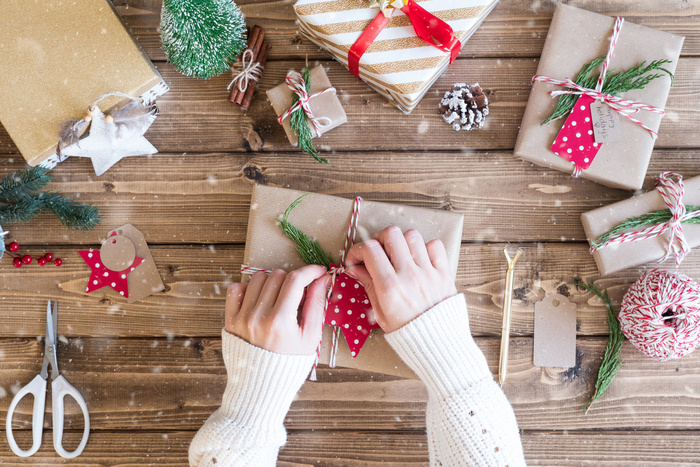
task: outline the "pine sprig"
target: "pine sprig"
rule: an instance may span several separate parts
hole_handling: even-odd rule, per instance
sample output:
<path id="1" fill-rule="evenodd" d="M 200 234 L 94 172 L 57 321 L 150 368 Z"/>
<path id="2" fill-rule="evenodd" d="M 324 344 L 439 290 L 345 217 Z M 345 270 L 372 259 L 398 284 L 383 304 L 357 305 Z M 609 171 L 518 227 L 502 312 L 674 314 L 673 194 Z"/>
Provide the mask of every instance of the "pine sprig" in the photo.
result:
<path id="1" fill-rule="evenodd" d="M 674 77 L 672 73 L 663 67 L 672 60 L 661 59 L 652 61 L 648 65 L 645 61 L 623 72 L 608 71 L 602 91 L 608 94 L 617 96 L 622 93 L 637 89 L 643 89 L 652 81 L 665 75 L 669 75 L 672 83 Z M 591 89 L 595 87 L 600 73 L 594 73 L 604 60 L 604 56 L 593 60 L 585 65 L 574 81 L 578 85 Z M 559 97 L 556 109 L 552 115 L 541 123 L 546 124 L 556 119 L 566 116 L 572 110 L 579 95 L 566 94 Z M 646 74 L 656 70 L 663 73 Z"/>
<path id="2" fill-rule="evenodd" d="M 57 216 L 63 225 L 67 227 L 82 230 L 92 230 L 100 221 L 99 207 L 89 204 L 84 204 L 61 196 L 59 192 L 46 192 L 42 191 L 53 179 L 53 175 L 49 174 L 47 169 L 40 167 L 34 167 L 29 169 L 13 172 L 4 177 L 0 184 L 0 223 L 7 224 L 22 222 L 28 222 L 33 218 L 43 212 L 51 212 Z"/>
<path id="3" fill-rule="evenodd" d="M 616 313 L 613 308 L 612 302 L 606 290 L 602 292 L 592 284 L 580 283 L 574 283 L 573 285 L 581 287 L 593 293 L 603 300 L 608 310 L 609 338 L 601 366 L 599 370 L 594 392 L 585 408 L 586 415 L 593 402 L 600 398 L 611 383 L 622 363 L 620 357 L 622 345 L 624 338 L 619 320 Z"/>
<path id="4" fill-rule="evenodd" d="M 303 259 L 305 263 L 320 265 L 328 268 L 334 261 L 330 254 L 324 251 L 317 240 L 312 240 L 303 232 L 299 230 L 289 222 L 289 217 L 292 211 L 308 194 L 304 194 L 291 204 L 286 210 L 283 216 L 282 220 L 277 220 L 279 226 L 288 238 L 292 240 L 296 246 L 296 250 Z"/>
<path id="5" fill-rule="evenodd" d="M 642 215 L 630 218 L 618 224 L 597 238 L 591 241 L 592 248 L 600 248 L 612 237 L 627 230 L 631 230 L 650 225 L 658 225 L 670 221 L 672 215 L 669 209 L 662 209 L 664 210 L 651 211 Z M 700 224 L 700 217 L 696 217 L 683 220 L 682 223 L 695 224 Z M 686 208 L 687 212 L 690 213 L 700 210 L 700 206 L 687 205 Z"/>
<path id="6" fill-rule="evenodd" d="M 291 128 L 298 139 L 298 144 L 299 148 L 321 163 L 329 164 L 328 160 L 319 156 L 317 151 L 312 142 L 312 132 L 308 123 L 308 117 L 304 110 L 300 107 L 292 113 L 290 123 Z M 307 67 L 302 70 L 302 77 L 305 83 L 307 94 L 310 90 L 310 69 Z M 295 105 L 300 98 L 295 92 L 292 97 L 292 105 Z"/>

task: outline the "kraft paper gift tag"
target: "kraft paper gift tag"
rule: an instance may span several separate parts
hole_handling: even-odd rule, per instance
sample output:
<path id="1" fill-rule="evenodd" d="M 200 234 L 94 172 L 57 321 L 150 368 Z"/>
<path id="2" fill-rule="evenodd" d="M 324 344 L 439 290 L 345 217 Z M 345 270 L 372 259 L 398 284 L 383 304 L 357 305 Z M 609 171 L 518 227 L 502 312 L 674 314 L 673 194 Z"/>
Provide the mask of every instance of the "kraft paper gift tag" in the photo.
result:
<path id="1" fill-rule="evenodd" d="M 559 3 L 555 12 L 537 70 L 537 74 L 557 79 L 575 78 L 586 63 L 607 53 L 613 29 L 615 18 L 602 15 Z M 642 187 L 655 141 L 645 129 L 625 118 L 621 118 L 620 125 L 621 136 L 617 141 L 603 144 L 588 169 L 584 170 L 581 177 L 610 187 L 635 190 Z M 515 147 L 515 156 L 537 165 L 571 173 L 573 166 L 571 162 L 557 155 L 550 149 L 565 119 L 561 118 L 546 125 L 540 124 L 555 111 L 558 99 L 550 97 L 549 92 L 565 88 L 541 82 L 534 82 L 530 94 Z M 672 60 L 663 67 L 674 74 L 685 38 L 625 21 L 610 63 L 610 69 L 626 70 L 641 63 L 661 59 Z M 653 81 L 645 88 L 624 93 L 622 97 L 661 108 L 665 106 L 671 85 L 671 79 L 666 75 Z M 652 112 L 642 111 L 634 116 L 655 131 L 658 131 L 662 116 Z"/>
<path id="2" fill-rule="evenodd" d="M 534 365 L 540 367 L 560 367 L 569 368 L 575 366 L 576 362 L 576 305 L 569 302 L 567 298 L 559 294 L 551 294 L 535 304 L 534 348 L 533 357 Z"/>
<path id="3" fill-rule="evenodd" d="M 257 185 L 253 190 L 244 257 L 244 265 L 266 269 L 280 268 L 289 271 L 306 265 L 295 250 L 295 245 L 279 228 L 276 221 L 292 203 L 307 192 Z M 425 240 L 440 239 L 446 246 L 452 277 L 456 277 L 462 235 L 463 215 L 459 213 L 369 201 L 362 201 L 358 225 L 358 242 L 368 239 L 373 234 L 390 225 L 398 225 L 403 231 L 414 228 L 422 234 Z M 336 259 L 340 259 L 352 211 L 353 200 L 315 193 L 310 193 L 294 210 L 290 218 L 291 223 L 310 237 L 318 240 L 321 246 Z M 341 337 L 336 361 L 337 366 L 408 377 L 416 376 L 395 353 L 384 338 L 380 329 L 372 331 L 357 358 L 352 357 L 345 339 Z M 325 326 L 319 363 L 328 364 L 330 354 L 332 327 Z"/>

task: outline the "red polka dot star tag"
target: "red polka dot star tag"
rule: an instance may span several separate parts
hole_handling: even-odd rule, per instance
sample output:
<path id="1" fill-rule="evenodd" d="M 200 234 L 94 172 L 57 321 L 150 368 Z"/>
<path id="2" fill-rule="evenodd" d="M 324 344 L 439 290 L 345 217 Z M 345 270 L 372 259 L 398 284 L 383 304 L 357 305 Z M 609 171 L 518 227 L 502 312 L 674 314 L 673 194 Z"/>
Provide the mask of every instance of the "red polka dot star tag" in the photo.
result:
<path id="1" fill-rule="evenodd" d="M 356 357 L 367 339 L 371 330 L 380 327 L 376 322 L 370 322 L 369 313 L 372 308 L 364 286 L 356 280 L 344 273 L 340 273 L 336 278 L 329 301 L 325 317 L 325 324 L 340 327 L 345 337 L 352 356 Z"/>
<path id="2" fill-rule="evenodd" d="M 575 105 L 555 139 L 550 149 L 555 154 L 563 158 L 572 162 L 582 169 L 589 169 L 602 144 L 595 142 L 594 132 L 590 106 L 596 100 L 591 97 L 583 94 L 577 101 Z"/>

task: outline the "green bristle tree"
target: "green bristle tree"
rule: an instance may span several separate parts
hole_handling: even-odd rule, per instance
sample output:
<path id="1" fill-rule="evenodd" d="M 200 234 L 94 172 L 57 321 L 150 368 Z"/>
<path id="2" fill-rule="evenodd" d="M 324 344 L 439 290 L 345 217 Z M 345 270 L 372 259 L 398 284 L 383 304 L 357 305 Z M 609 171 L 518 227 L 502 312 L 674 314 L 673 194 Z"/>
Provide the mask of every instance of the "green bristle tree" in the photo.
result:
<path id="1" fill-rule="evenodd" d="M 208 79 L 228 71 L 240 53 L 246 46 L 246 27 L 243 14 L 232 0 L 164 0 L 161 17 L 161 37 L 164 50 L 170 63 L 182 74 L 199 79 Z"/>

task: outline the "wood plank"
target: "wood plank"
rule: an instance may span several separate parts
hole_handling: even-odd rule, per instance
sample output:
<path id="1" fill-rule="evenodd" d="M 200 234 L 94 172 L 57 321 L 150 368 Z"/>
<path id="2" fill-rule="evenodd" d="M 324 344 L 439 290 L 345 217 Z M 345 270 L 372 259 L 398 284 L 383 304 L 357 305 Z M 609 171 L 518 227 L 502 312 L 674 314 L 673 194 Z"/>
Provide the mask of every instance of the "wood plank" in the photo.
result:
<path id="1" fill-rule="evenodd" d="M 556 3 L 552 2 L 525 2 L 514 0 L 502 0 L 464 47 L 461 57 L 536 57 L 540 55 Z M 697 55 L 700 48 L 700 32 L 695 27 L 700 19 L 700 8 L 693 4 L 679 0 L 668 1 L 661 3 L 648 0 L 637 2 L 614 0 L 615 1 L 573 2 L 576 6 L 611 16 L 622 15 L 628 21 L 672 33 L 686 36 L 683 55 Z M 312 60 L 328 58 L 328 54 L 300 35 L 296 26 L 292 2 L 277 0 L 262 2 L 251 0 L 237 1 L 247 19 L 248 24 L 259 24 L 266 29 L 266 40 L 272 45 L 271 60 L 294 58 L 303 59 L 307 54 Z M 152 60 L 165 60 L 165 55 L 161 48 L 159 29 L 161 2 L 157 0 L 121 0 L 113 2 L 120 14 Z"/>
<path id="2" fill-rule="evenodd" d="M 453 150 L 468 154 L 474 150 L 508 150 L 513 148 L 538 62 L 531 59 L 480 59 L 460 60 L 448 69 L 411 115 L 404 115 L 335 61 L 322 61 L 347 113 L 349 122 L 322 136 L 316 144 L 325 150 L 361 152 L 383 150 L 422 152 Z M 228 102 L 226 88 L 230 77 L 222 76 L 206 81 L 197 81 L 180 75 L 169 64 L 161 63 L 158 67 L 171 90 L 157 101 L 161 112 L 146 136 L 161 152 L 197 152 L 220 151 L 234 152 L 249 151 L 254 148 L 273 152 L 290 150 L 290 144 L 262 92 L 281 82 L 289 69 L 300 69 L 304 62 L 297 60 L 269 62 L 258 86 L 259 93 L 247 113 Z M 657 148 L 700 148 L 700 134 L 694 131 L 697 118 L 695 110 L 698 93 L 695 83 L 700 79 L 700 58 L 686 58 L 680 61 L 666 108 L 668 112 L 656 144 Z M 465 81 L 465 77 L 478 81 L 491 93 L 491 111 L 484 130 L 457 133 L 437 115 L 438 103 L 445 91 L 455 82 Z M 0 151 L 10 153 L 17 151 L 4 128 L 0 133 Z M 426 138 L 430 138 L 429 151 L 426 146 Z"/>
<path id="3" fill-rule="evenodd" d="M 525 431 L 522 436 L 527 465 L 550 466 L 577 466 L 588 464 L 604 467 L 619 467 L 636 465 L 673 467 L 700 463 L 696 433 L 675 431 L 639 432 L 602 431 L 593 433 L 577 431 L 563 432 L 551 432 Z M 278 466 L 282 467 L 322 465 L 332 467 L 395 465 L 418 467 L 428 465 L 427 443 L 424 434 L 416 431 L 290 431 L 286 443 L 280 451 Z M 154 465 L 187 465 L 187 451 L 194 431 L 132 432 L 96 431 L 91 434 L 90 442 L 81 456 L 71 460 L 71 465 L 99 465 L 116 467 Z M 51 448 L 51 434 L 47 430 L 44 434 L 41 450 L 31 458 L 18 458 L 11 453 L 4 437 L 0 437 L 0 463 L 16 465 L 40 465 L 44 466 L 65 465 L 64 461 Z M 28 432 L 17 432 L 19 443 L 29 443 L 32 435 Z M 70 431 L 66 436 L 66 443 L 77 442 L 80 435 Z"/>
<path id="4" fill-rule="evenodd" d="M 647 358 L 626 342 L 623 347 L 621 370 L 603 397 L 593 405 L 588 415 L 583 414 L 584 405 L 590 396 L 606 343 L 606 338 L 580 338 L 577 342 L 577 365 L 571 369 L 534 367 L 532 363 L 532 338 L 515 338 L 511 340 L 508 377 L 504 389 L 515 410 L 521 430 L 632 429 L 699 430 L 700 420 L 696 389 L 700 383 L 700 351 L 678 360 L 660 363 Z M 82 393 L 89 406 L 92 427 L 97 430 L 171 430 L 196 429 L 219 405 L 226 384 L 219 339 L 104 339 L 76 338 L 57 348 L 62 374 Z M 339 430 L 401 430 L 424 429 L 427 393 L 421 381 L 351 370 L 320 368 L 318 383 L 308 383 L 303 386 L 286 419 L 288 429 Z M 5 418 L 12 394 L 34 377 L 41 367 L 42 345 L 35 338 L 0 339 L 0 350 L 5 357 L 0 364 L 0 384 L 7 396 L 0 399 L 0 418 Z M 492 373 L 497 371 L 500 338 L 477 338 L 477 343 L 487 357 Z M 22 403 L 12 419 L 17 429 L 25 429 L 32 410 L 29 403 Z M 78 406 L 73 405 L 66 408 L 68 426 L 74 428 L 83 426 Z"/>
<path id="5" fill-rule="evenodd" d="M 8 260 L 0 262 L 0 320 L 4 323 L 0 330 L 0 337 L 33 337 L 45 333 L 45 308 L 47 299 L 59 299 L 60 306 L 59 332 L 70 337 L 214 337 L 219 335 L 222 324 L 226 286 L 241 277 L 238 271 L 243 252 L 242 246 L 219 246 L 215 248 L 181 248 L 160 247 L 152 249 L 153 256 L 166 285 L 166 291 L 129 305 L 108 287 L 85 295 L 84 288 L 90 274 L 88 267 L 76 254 L 77 248 L 52 248 L 53 253 L 66 261 L 60 268 L 32 266 L 15 269 Z M 582 244 L 525 244 L 523 255 L 516 268 L 511 330 L 512 336 L 532 336 L 534 304 L 555 291 L 565 295 L 578 307 L 578 332 L 580 336 L 607 335 L 606 310 L 602 303 L 586 291 L 578 290 L 569 284 L 583 280 L 594 283 L 601 288 L 606 288 L 618 304 L 628 286 L 637 279 L 644 267 L 633 268 L 601 279 L 586 246 Z M 475 335 L 500 336 L 505 266 L 501 244 L 463 244 L 456 283 L 458 290 L 466 294 L 472 331 Z M 700 253 L 695 249 L 678 270 L 698 279 L 700 268 Z M 674 261 L 670 260 L 664 267 L 672 267 Z"/>
<path id="6" fill-rule="evenodd" d="M 128 158 L 99 178 L 95 178 L 90 161 L 70 160 L 54 169 L 55 179 L 49 189 L 62 191 L 69 197 L 100 206 L 104 225 L 93 232 L 69 231 L 53 215 L 44 214 L 27 224 L 3 225 L 22 245 L 95 244 L 111 228 L 130 222 L 142 230 L 151 244 L 224 243 L 241 243 L 245 241 L 250 205 L 250 194 L 255 183 L 354 198 L 357 193 L 370 200 L 457 211 L 465 214 L 463 240 L 468 242 L 537 241 L 586 241 L 580 221 L 580 213 L 630 197 L 632 193 L 607 188 L 589 181 L 575 179 L 564 173 L 544 169 L 516 159 L 508 152 L 488 152 L 460 154 L 441 152 L 418 154 L 396 152 L 380 153 L 334 153 L 332 166 L 321 166 L 303 154 L 199 154 L 182 157 L 171 153 L 148 158 Z M 653 190 L 653 178 L 663 171 L 674 170 L 689 178 L 700 174 L 692 152 L 680 150 L 657 150 L 652 158 L 644 189 Z M 20 157 L 11 162 L 0 157 L 2 173 L 24 168 Z"/>

